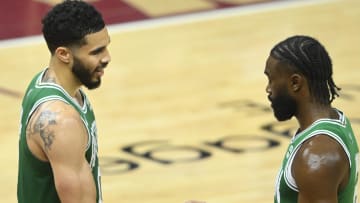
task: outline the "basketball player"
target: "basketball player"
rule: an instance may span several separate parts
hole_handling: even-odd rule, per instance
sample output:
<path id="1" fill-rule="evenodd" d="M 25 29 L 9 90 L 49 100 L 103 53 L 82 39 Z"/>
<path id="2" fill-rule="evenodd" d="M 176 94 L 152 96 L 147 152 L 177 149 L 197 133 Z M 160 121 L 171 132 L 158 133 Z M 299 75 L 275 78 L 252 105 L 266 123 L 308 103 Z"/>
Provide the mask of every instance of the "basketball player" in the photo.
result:
<path id="1" fill-rule="evenodd" d="M 81 1 L 71 1 L 67 0 L 55 6 L 43 19 L 43 34 L 51 54 L 49 66 L 35 76 L 29 85 L 22 103 L 21 130 L 19 145 L 19 163 L 17 197 L 19 203 L 54 203 L 58 202 L 69 203 L 97 203 L 102 202 L 99 164 L 97 154 L 98 149 L 97 142 L 97 130 L 93 110 L 87 97 L 81 89 L 83 85 L 89 89 L 99 88 L 104 69 L 110 61 L 110 57 L 107 47 L 110 41 L 108 33 L 101 15 L 93 6 Z"/>
<path id="2" fill-rule="evenodd" d="M 307 36 L 293 36 L 277 44 L 271 51 L 266 63 L 265 73 L 268 78 L 268 83 L 266 89 L 275 117 L 280 121 L 290 120 L 293 116 L 298 120 L 299 128 L 290 143 L 279 172 L 274 203 L 355 203 L 356 199 L 358 175 L 357 167 L 358 155 L 358 146 L 349 119 L 339 110 L 330 105 L 338 94 L 339 89 L 335 84 L 332 77 L 332 65 L 330 57 L 324 47 L 316 40 Z"/>

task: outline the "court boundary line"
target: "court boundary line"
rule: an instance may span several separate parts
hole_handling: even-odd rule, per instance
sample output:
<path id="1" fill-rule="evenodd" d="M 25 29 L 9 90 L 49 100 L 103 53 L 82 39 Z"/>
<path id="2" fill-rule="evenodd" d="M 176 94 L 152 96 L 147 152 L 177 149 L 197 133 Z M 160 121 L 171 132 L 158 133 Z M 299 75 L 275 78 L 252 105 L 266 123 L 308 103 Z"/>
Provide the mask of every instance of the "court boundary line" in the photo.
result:
<path id="1" fill-rule="evenodd" d="M 205 21 L 212 20 L 227 18 L 237 16 L 241 16 L 251 14 L 266 12 L 298 7 L 315 5 L 325 3 L 336 2 L 339 0 L 281 0 L 276 2 L 268 2 L 250 5 L 220 9 L 186 14 L 175 16 L 162 17 L 158 18 L 145 20 L 141 21 L 124 23 L 120 24 L 116 24 L 109 26 L 109 30 L 113 33 L 122 32 L 126 32 L 142 30 L 149 29 L 154 29 L 159 27 L 176 25 L 189 23 L 193 23 Z"/>
<path id="2" fill-rule="evenodd" d="M 181 24 L 201 22 L 204 21 L 213 20 L 258 13 L 280 10 L 284 9 L 315 5 L 325 3 L 329 3 L 339 1 L 337 0 L 316 0 L 318 1 L 310 0 L 282 0 L 275 2 L 269 2 L 244 6 L 234 7 L 207 11 L 163 17 L 138 21 L 107 25 L 110 35 L 119 33 L 136 31 L 150 29 L 155 29 L 160 27 L 169 26 L 173 26 Z M 5 40 L 0 40 L 0 49 L 11 48 L 30 45 L 38 45 L 44 43 L 44 39 L 42 35 L 36 35 L 32 36 L 18 38 Z"/>

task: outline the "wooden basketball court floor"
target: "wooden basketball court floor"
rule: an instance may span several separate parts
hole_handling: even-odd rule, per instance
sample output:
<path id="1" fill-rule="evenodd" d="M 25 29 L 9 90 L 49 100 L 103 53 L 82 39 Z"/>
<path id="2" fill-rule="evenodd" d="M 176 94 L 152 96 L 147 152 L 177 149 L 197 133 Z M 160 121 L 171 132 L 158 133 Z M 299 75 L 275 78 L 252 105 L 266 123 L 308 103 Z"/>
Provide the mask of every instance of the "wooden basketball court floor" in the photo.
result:
<path id="1" fill-rule="evenodd" d="M 110 47 L 112 61 L 105 73 L 101 88 L 88 92 L 97 117 L 104 201 L 110 203 L 126 202 L 137 203 L 179 203 L 189 199 L 202 199 L 209 203 L 272 202 L 276 173 L 292 133 L 296 128 L 296 121 L 280 123 L 275 121 L 265 94 L 266 78 L 263 73 L 265 61 L 272 46 L 279 41 L 291 35 L 304 34 L 316 37 L 326 46 L 333 60 L 335 81 L 343 90 L 340 98 L 335 100 L 334 105 L 345 112 L 351 120 L 356 136 L 360 139 L 360 27 L 360 0 L 344 1 L 282 1 L 278 3 L 235 9 L 109 27 L 112 41 Z M 21 97 L 31 77 L 48 64 L 49 54 L 41 38 L 29 41 L 23 40 L 0 44 L 0 63 L 2 71 L 0 75 L 0 104 L 2 108 L 0 116 L 0 171 L 0 202 L 16 202 L 18 125 Z"/>

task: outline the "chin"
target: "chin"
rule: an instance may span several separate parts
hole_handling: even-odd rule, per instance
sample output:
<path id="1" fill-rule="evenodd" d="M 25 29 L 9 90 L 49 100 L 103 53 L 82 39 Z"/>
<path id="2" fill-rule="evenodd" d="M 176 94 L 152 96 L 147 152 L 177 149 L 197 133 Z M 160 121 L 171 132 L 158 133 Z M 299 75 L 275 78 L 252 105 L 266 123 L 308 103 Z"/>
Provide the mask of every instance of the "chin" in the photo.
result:
<path id="1" fill-rule="evenodd" d="M 285 112 L 277 111 L 273 110 L 274 114 L 274 117 L 279 121 L 283 121 L 290 120 L 293 116 L 295 114 L 293 114 L 289 112 Z"/>
<path id="2" fill-rule="evenodd" d="M 276 117 L 277 121 L 281 122 L 286 121 L 291 119 L 289 118 L 282 118 Z"/>
<path id="3" fill-rule="evenodd" d="M 101 82 L 102 81 L 98 81 L 96 82 L 85 84 L 83 84 L 86 88 L 90 90 L 97 89 L 99 86 L 100 88 Z"/>
<path id="4" fill-rule="evenodd" d="M 277 120 L 280 121 L 286 121 L 291 119 L 292 117 L 292 115 L 285 115 L 287 116 L 280 115 L 282 116 L 278 115 L 274 114 L 276 115 L 274 115 Z"/>

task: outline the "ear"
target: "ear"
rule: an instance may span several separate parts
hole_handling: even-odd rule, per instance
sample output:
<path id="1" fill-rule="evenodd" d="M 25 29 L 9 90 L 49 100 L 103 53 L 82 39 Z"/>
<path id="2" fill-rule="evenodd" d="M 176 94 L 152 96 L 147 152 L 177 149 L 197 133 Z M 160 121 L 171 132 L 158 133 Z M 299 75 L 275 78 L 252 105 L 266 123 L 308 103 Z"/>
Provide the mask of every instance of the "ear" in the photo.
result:
<path id="1" fill-rule="evenodd" d="M 295 73 L 290 76 L 290 88 L 293 92 L 297 92 L 300 91 L 304 84 L 304 77 L 301 75 L 297 73 Z"/>
<path id="2" fill-rule="evenodd" d="M 70 49 L 66 47 L 58 47 L 55 51 L 55 55 L 58 59 L 64 63 L 68 64 L 70 63 L 72 58 L 72 54 Z"/>

